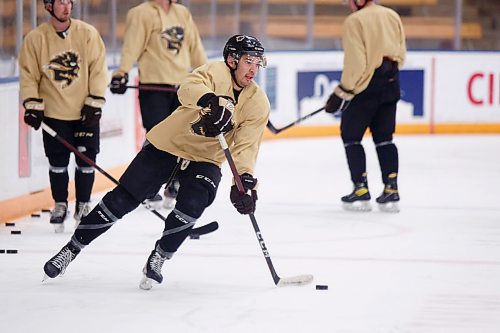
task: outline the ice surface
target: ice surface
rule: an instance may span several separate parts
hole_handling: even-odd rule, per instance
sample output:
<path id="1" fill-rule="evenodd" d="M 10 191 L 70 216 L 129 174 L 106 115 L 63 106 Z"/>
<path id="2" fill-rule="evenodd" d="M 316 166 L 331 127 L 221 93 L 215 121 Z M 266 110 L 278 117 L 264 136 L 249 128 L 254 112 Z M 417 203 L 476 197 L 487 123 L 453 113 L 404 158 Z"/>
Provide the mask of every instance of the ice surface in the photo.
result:
<path id="1" fill-rule="evenodd" d="M 400 176 L 401 212 L 397 214 L 380 213 L 376 208 L 368 214 L 342 211 L 339 197 L 352 191 L 340 138 L 278 140 L 263 142 L 256 172 L 260 183 L 256 217 L 277 272 L 282 277 L 313 273 L 314 282 L 305 286 L 279 288 L 274 285 L 249 219 L 237 213 L 229 202 L 230 171 L 225 165 L 217 199 L 200 220 L 199 225 L 216 219 L 221 226 L 215 233 L 186 241 L 174 258 L 163 266 L 164 283 L 148 291 L 138 289 L 142 268 L 163 228 L 163 222 L 141 206 L 85 249 L 68 268 L 64 276 L 42 284 L 43 264 L 70 239 L 74 222 L 67 219 L 65 234 L 55 234 L 45 212 L 38 218 L 29 217 L 16 221 L 15 227 L 0 226 L 0 249 L 19 249 L 19 254 L 0 254 L 0 332 L 239 332 L 432 333 L 498 333 L 500 327 L 500 136 L 496 135 L 451 136 L 396 136 L 400 157 Z M 369 183 L 373 198 L 383 190 L 373 144 L 368 136 L 364 141 L 368 161 Z M 328 285 L 329 290 L 315 290 L 315 284 Z M 22 235 L 11 235 L 10 230 L 22 230 Z"/>

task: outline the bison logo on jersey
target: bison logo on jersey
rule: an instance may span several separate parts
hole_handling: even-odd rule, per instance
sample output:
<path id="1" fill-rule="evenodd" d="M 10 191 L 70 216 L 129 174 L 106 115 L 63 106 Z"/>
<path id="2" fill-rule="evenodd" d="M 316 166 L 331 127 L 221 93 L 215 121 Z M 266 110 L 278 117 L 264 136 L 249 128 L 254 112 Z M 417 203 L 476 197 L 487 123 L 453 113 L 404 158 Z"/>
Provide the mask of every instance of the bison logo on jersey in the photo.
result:
<path id="1" fill-rule="evenodd" d="M 178 54 L 182 46 L 182 43 L 184 39 L 184 30 L 183 28 L 178 26 L 174 26 L 163 31 L 160 36 L 162 39 L 166 40 L 168 49 L 175 50 L 176 54 Z"/>
<path id="2" fill-rule="evenodd" d="M 53 77 L 55 81 L 61 82 L 61 88 L 63 89 L 67 87 L 78 77 L 79 65 L 79 56 L 76 52 L 72 51 L 67 51 L 57 55 L 50 60 L 49 64 L 45 65 L 45 68 L 53 71 L 54 75 Z"/>

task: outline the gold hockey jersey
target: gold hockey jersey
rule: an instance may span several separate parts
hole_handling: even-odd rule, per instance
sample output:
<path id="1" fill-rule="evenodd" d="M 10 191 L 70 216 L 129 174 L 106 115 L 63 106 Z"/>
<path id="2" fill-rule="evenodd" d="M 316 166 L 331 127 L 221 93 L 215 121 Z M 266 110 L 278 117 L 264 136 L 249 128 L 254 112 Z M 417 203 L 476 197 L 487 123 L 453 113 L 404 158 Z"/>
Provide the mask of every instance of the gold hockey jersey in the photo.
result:
<path id="1" fill-rule="evenodd" d="M 47 22 L 40 25 L 26 35 L 19 54 L 20 80 L 20 93 L 23 101 L 29 98 L 43 99 L 43 103 L 45 107 L 44 116 L 62 120 L 78 120 L 84 103 L 93 105 L 94 101 L 91 96 L 103 98 L 109 81 L 106 60 L 106 53 L 104 44 L 98 32 L 93 26 L 76 19 L 71 19 L 71 24 L 67 31 L 66 39 L 59 37 L 51 23 Z M 99 104 L 104 103 L 99 99 Z"/>
<path id="2" fill-rule="evenodd" d="M 406 56 L 406 42 L 402 23 L 398 14 L 392 9 L 372 3 L 373 4 L 351 14 L 346 18 L 343 28 L 343 36 L 342 40 L 344 51 L 344 66 L 341 79 L 341 84 L 346 90 L 350 90 L 357 94 L 365 90 L 371 79 L 376 68 L 381 66 L 384 56 L 398 62 L 400 68 L 403 64 Z"/>
<path id="3" fill-rule="evenodd" d="M 182 105 L 175 110 L 172 114 L 154 127 L 147 133 L 146 138 L 157 148 L 188 160 L 208 162 L 221 166 L 225 160 L 225 156 L 217 139 L 203 136 L 194 132 L 192 127 L 201 117 L 201 108 L 196 104 L 203 95 L 212 92 L 217 95 L 229 96 L 234 99 L 232 80 L 229 69 L 223 61 L 214 61 L 200 67 L 194 71 L 182 82 L 178 92 L 179 99 Z M 265 92 L 253 81 L 252 83 L 241 91 L 233 115 L 233 129 L 224 135 L 228 143 L 239 174 L 248 173 L 254 176 L 254 169 L 260 145 L 270 112 L 270 104 Z"/>
<path id="4" fill-rule="evenodd" d="M 206 63 L 207 59 L 197 28 L 188 9 L 182 5 L 173 2 L 167 14 L 160 5 L 153 1 L 148 1 L 130 9 L 127 15 L 124 41 L 121 53 L 120 65 L 115 74 L 121 74 L 128 73 L 137 61 L 138 65 L 140 82 L 144 84 L 167 84 L 178 85 L 190 70 Z"/>

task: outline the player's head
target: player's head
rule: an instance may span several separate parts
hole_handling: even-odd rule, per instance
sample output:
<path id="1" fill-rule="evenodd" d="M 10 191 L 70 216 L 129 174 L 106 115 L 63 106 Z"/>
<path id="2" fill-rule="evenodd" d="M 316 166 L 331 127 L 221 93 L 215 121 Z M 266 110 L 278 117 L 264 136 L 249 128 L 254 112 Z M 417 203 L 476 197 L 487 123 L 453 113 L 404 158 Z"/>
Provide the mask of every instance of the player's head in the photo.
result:
<path id="1" fill-rule="evenodd" d="M 351 8 L 351 12 L 352 10 L 353 12 L 361 9 L 365 7 L 368 3 L 373 2 L 373 0 L 347 0 Z"/>
<path id="2" fill-rule="evenodd" d="M 262 45 L 258 39 L 252 36 L 244 35 L 234 35 L 227 41 L 223 50 L 223 58 L 227 65 L 228 61 L 228 58 L 231 57 L 238 63 L 243 55 L 248 55 L 254 57 L 260 67 L 266 67 L 267 63 L 266 59 L 264 55 L 264 49 Z"/>
<path id="3" fill-rule="evenodd" d="M 74 4 L 74 0 L 43 0 L 44 6 L 47 11 L 57 20 L 60 22 L 64 22 L 68 21 Z M 64 8 L 69 4 L 69 14 L 67 11 L 68 9 Z"/>
<path id="4" fill-rule="evenodd" d="M 233 35 L 227 42 L 223 51 L 223 57 L 226 64 L 229 67 L 233 81 L 236 86 L 234 88 L 239 90 L 249 85 L 253 80 L 261 67 L 266 67 L 267 63 L 264 53 L 264 48 L 258 39 L 254 37 L 245 35 Z"/>

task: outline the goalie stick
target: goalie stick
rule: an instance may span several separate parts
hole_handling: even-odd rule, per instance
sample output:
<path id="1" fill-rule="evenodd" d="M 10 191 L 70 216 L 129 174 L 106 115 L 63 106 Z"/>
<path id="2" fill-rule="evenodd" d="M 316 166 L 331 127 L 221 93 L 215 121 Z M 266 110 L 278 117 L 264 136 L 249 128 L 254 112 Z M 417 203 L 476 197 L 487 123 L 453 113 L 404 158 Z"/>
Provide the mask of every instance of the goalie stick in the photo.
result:
<path id="1" fill-rule="evenodd" d="M 44 131 L 48 134 L 53 137 L 66 147 L 72 152 L 91 166 L 98 170 L 102 174 L 116 185 L 120 185 L 119 181 L 99 166 L 93 161 L 77 149 L 66 140 L 60 136 L 49 126 L 46 123 L 42 122 L 41 126 Z M 196 234 L 200 235 L 209 233 L 214 231 L 218 229 L 218 224 L 215 220 L 203 226 L 196 228 L 191 229 L 190 234 Z M 147 209 L 155 215 L 164 221 L 167 219 L 155 209 Z M 133 197 L 131 193 L 124 188 L 125 191 Z M 140 203 L 145 206 L 145 201 Z M 134 197 L 135 200 L 139 201 L 139 200 Z M 170 178 L 167 183 L 171 181 Z M 179 164 L 175 167 L 178 168 Z"/>
<path id="2" fill-rule="evenodd" d="M 250 213 L 249 215 L 257 238 L 274 282 L 276 286 L 299 285 L 307 284 L 313 281 L 313 276 L 309 274 L 300 275 L 291 277 L 279 277 L 271 260 L 269 252 L 265 244 L 263 237 L 253 213 Z M 245 192 L 242 182 L 238 173 L 227 143 L 222 133 L 217 136 L 217 137 L 226 157 L 236 183 L 237 188 L 241 193 Z"/>

